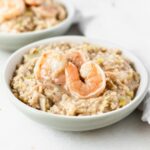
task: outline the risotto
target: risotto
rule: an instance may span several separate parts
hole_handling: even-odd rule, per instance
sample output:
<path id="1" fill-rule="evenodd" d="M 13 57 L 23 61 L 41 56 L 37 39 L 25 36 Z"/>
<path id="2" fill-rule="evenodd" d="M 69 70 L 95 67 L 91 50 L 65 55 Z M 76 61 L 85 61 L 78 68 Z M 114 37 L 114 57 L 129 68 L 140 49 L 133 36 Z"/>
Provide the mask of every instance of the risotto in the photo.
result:
<path id="1" fill-rule="evenodd" d="M 116 49 L 109 49 L 88 43 L 79 44 L 62 42 L 63 43 L 56 43 L 40 46 L 30 49 L 28 53 L 24 55 L 21 63 L 17 67 L 13 77 L 10 84 L 11 84 L 12 91 L 17 98 L 26 104 L 36 109 L 50 113 L 73 116 L 90 115 L 105 113 L 111 111 L 119 109 L 123 107 L 132 101 L 134 97 L 139 86 L 140 81 L 140 77 L 134 68 L 132 62 L 123 56 L 120 50 Z"/>
<path id="2" fill-rule="evenodd" d="M 7 32 L 18 33 L 35 31 L 51 28 L 56 25 L 60 23 L 67 18 L 67 11 L 65 7 L 61 4 L 52 0 L 15 0 L 18 2 L 13 2 L 14 0 L 7 1 L 3 0 L 4 1 L 0 2 L 0 32 Z"/>

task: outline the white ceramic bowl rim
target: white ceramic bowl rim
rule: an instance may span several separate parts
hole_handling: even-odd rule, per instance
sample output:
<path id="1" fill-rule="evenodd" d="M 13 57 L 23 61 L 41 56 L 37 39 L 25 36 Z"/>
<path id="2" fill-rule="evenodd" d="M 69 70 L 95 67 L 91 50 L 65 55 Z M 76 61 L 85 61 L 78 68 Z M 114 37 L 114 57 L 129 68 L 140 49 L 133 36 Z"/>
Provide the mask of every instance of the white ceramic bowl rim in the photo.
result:
<path id="1" fill-rule="evenodd" d="M 37 35 L 41 33 L 43 33 L 43 34 L 49 31 L 53 31 L 58 29 L 62 26 L 66 24 L 71 20 L 72 20 L 73 16 L 74 16 L 75 10 L 73 3 L 70 2 L 72 1 L 67 1 L 67 2 L 64 0 L 56 0 L 61 3 L 65 6 L 65 7 L 67 11 L 68 15 L 66 19 L 63 20 L 63 21 L 56 25 L 51 28 L 43 29 L 38 31 L 34 31 L 19 33 L 13 33 L 9 32 L 11 33 L 4 32 L 0 33 L 2 37 L 3 36 L 8 36 L 17 37 L 15 36 L 19 37 L 22 36 L 22 37 L 24 36 Z"/>
<path id="2" fill-rule="evenodd" d="M 15 52 L 7 61 L 4 73 L 4 82 L 5 82 L 8 93 L 12 99 L 13 100 L 15 100 L 15 104 L 16 103 L 22 107 L 27 111 L 29 111 L 40 115 L 44 115 L 48 116 L 52 118 L 67 119 L 78 120 L 83 119 L 87 120 L 90 119 L 94 119 L 104 117 L 118 113 L 124 110 L 125 110 L 129 109 L 131 105 L 135 105 L 133 104 L 140 99 L 143 99 L 146 94 L 148 90 L 149 83 L 148 72 L 146 68 L 141 61 L 130 52 L 128 50 L 127 52 L 125 48 L 122 48 L 119 46 L 110 42 L 109 42 L 102 40 L 98 39 L 100 40 L 91 39 L 81 36 L 59 36 L 61 37 L 56 37 L 42 40 L 37 42 L 35 42 L 24 47 Z M 93 115 L 83 116 L 68 116 L 56 114 L 49 113 L 35 109 L 22 102 L 15 97 L 11 91 L 9 84 L 7 81 L 8 79 L 6 78 L 7 74 L 7 70 L 9 69 L 9 65 L 11 64 L 11 60 L 15 59 L 23 50 L 26 54 L 30 48 L 35 47 L 42 44 L 45 44 L 53 42 L 57 42 L 59 41 L 68 41 L 74 42 L 78 41 L 77 43 L 81 42 L 85 42 L 94 43 L 102 46 L 106 44 L 105 48 L 106 47 L 109 47 L 106 45 L 112 45 L 116 47 L 117 48 L 119 48 L 129 56 L 132 56 L 133 60 L 134 59 L 133 63 L 136 64 L 140 65 L 142 68 L 142 73 L 144 77 L 141 78 L 141 82 L 143 82 L 144 83 L 140 83 L 140 86 L 134 99 L 128 104 L 122 108 L 112 111 L 105 113 Z"/>

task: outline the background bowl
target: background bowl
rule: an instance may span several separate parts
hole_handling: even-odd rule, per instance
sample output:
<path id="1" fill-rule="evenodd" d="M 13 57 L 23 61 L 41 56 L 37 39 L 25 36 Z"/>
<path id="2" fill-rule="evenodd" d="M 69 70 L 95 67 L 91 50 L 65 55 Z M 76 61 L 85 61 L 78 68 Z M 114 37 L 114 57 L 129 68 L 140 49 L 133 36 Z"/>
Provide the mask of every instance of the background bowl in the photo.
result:
<path id="1" fill-rule="evenodd" d="M 70 1 L 62 0 L 57 0 L 58 2 L 63 4 L 66 7 L 68 14 L 67 18 L 60 23 L 53 27 L 48 29 L 45 29 L 37 31 L 30 32 L 18 33 L 0 33 L 0 49 L 9 50 L 9 51 L 13 51 L 23 46 L 33 42 L 39 40 L 55 36 L 64 34 L 69 28 L 70 27 L 72 23 L 74 18 L 74 14 L 75 10 L 73 5 Z"/>
<path id="2" fill-rule="evenodd" d="M 9 59 L 6 65 L 4 73 L 4 81 L 6 85 L 7 90 L 10 97 L 11 102 L 22 112 L 27 116 L 33 120 L 40 123 L 53 128 L 61 130 L 70 131 L 83 131 L 95 129 L 110 125 L 122 119 L 127 116 L 136 109 L 139 104 L 140 104 L 147 92 L 149 83 L 148 74 L 147 70 L 145 68 L 138 58 L 137 58 L 131 53 L 125 49 L 119 46 L 117 46 L 109 42 L 108 42 L 101 40 L 94 40 L 79 36 L 64 36 L 62 37 L 57 37 L 43 40 L 29 45 L 22 48 L 13 54 Z M 124 107 L 114 111 L 105 113 L 100 115 L 84 116 L 74 117 L 76 116 L 65 116 L 52 114 L 37 110 L 25 104 L 16 98 L 11 91 L 10 86 L 10 81 L 16 68 L 16 65 L 20 63 L 21 60 L 23 55 L 29 51 L 29 49 L 39 45 L 44 44 L 56 42 L 60 42 L 58 41 L 64 41 L 77 43 L 88 42 L 103 46 L 109 48 L 118 48 L 122 50 L 124 56 L 125 56 L 131 60 L 132 60 L 134 64 L 136 69 L 139 73 L 141 77 L 141 80 L 139 88 L 135 97 L 134 100 Z"/>

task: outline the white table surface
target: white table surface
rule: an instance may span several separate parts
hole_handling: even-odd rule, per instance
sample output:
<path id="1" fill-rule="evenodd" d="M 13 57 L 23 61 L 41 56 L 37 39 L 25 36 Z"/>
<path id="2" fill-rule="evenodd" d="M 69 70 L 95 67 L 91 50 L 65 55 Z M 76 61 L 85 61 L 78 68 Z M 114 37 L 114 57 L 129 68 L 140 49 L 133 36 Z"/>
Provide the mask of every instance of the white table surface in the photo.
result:
<path id="1" fill-rule="evenodd" d="M 141 112 L 137 110 L 125 119 L 111 126 L 97 130 L 93 131 L 85 132 L 65 132 L 54 130 L 50 128 L 47 128 L 29 119 L 13 107 L 13 106 L 9 101 L 6 93 L 3 86 L 2 79 L 2 71 L 4 66 L 7 59 L 11 54 L 11 53 L 4 51 L 0 50 L 0 150 L 77 150 L 79 149 L 94 150 L 150 150 L 150 126 L 146 123 L 141 122 Z M 148 50 L 145 56 L 143 53 L 145 51 L 141 51 L 141 55 L 139 54 L 144 60 L 145 62 L 149 60 Z M 68 34 L 79 34 L 79 32 L 75 26 Z"/>

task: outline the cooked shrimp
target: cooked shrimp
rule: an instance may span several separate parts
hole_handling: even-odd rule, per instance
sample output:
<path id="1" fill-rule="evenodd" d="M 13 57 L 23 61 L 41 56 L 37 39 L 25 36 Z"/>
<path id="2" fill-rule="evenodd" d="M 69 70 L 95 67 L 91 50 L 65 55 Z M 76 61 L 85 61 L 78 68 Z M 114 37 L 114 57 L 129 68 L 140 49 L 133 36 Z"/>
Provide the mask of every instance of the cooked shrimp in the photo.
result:
<path id="1" fill-rule="evenodd" d="M 106 81 L 104 72 L 99 65 L 91 61 L 88 61 L 81 66 L 80 70 L 80 74 L 79 73 L 77 68 L 73 63 L 69 62 L 65 70 L 66 78 L 66 85 L 72 95 L 78 98 L 88 98 L 97 96 L 101 94 L 104 90 L 106 85 Z M 84 83 L 80 78 L 81 75 L 82 80 L 83 79 L 84 79 Z"/>
<path id="2" fill-rule="evenodd" d="M 67 15 L 67 13 L 62 5 L 58 5 L 57 7 L 58 13 L 58 19 L 60 20 L 64 20 Z"/>
<path id="3" fill-rule="evenodd" d="M 67 52 L 67 59 L 77 66 L 79 68 L 80 68 L 82 64 L 88 60 L 88 58 L 87 54 L 79 50 L 71 50 Z"/>
<path id="4" fill-rule="evenodd" d="M 32 9 L 36 16 L 42 18 L 56 18 L 59 12 L 58 11 L 56 6 L 52 5 L 43 5 L 36 7 L 32 7 Z"/>
<path id="5" fill-rule="evenodd" d="M 63 84 L 65 81 L 65 77 L 64 72 L 67 61 L 63 54 L 63 53 L 56 51 L 50 51 L 48 52 L 44 52 L 37 62 L 34 70 L 35 78 L 38 80 L 51 80 L 55 82 L 57 84 Z"/>
<path id="6" fill-rule="evenodd" d="M 0 15 L 0 22 L 2 22 L 6 20 L 14 18 L 24 13 L 25 11 L 25 5 L 24 0 L 3 0 L 3 2 L 1 2 Z"/>
<path id="7" fill-rule="evenodd" d="M 34 6 L 40 5 L 46 1 L 44 0 L 25 0 L 25 3 L 29 5 Z"/>
<path id="8" fill-rule="evenodd" d="M 66 79 L 64 71 L 57 76 L 58 77 L 53 78 L 54 83 L 56 84 L 60 84 L 61 85 L 65 84 Z"/>
<path id="9" fill-rule="evenodd" d="M 0 7 L 3 7 L 4 2 L 2 1 L 4 0 L 1 0 L 0 3 Z"/>

